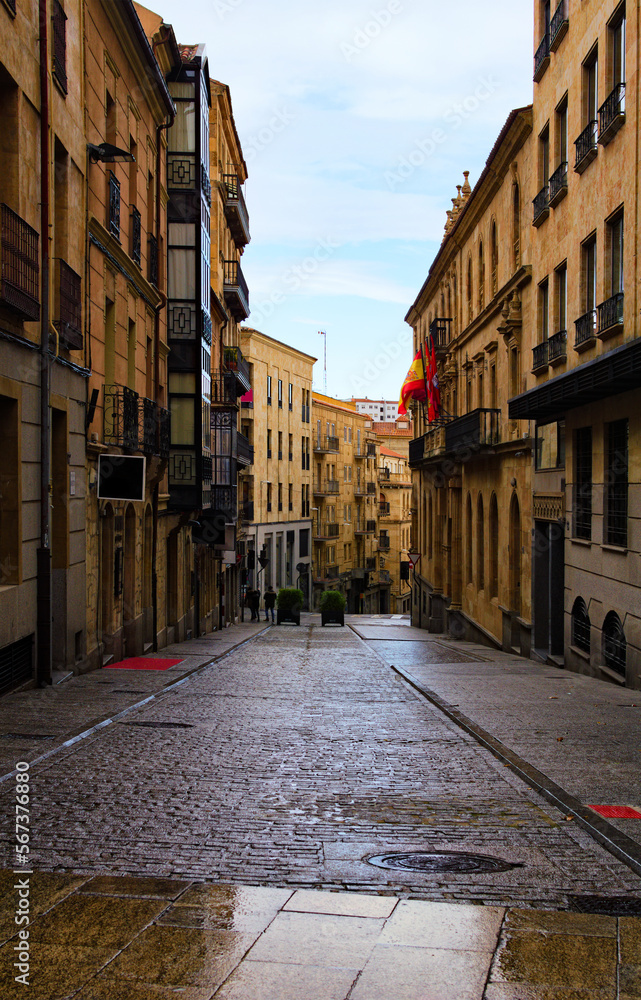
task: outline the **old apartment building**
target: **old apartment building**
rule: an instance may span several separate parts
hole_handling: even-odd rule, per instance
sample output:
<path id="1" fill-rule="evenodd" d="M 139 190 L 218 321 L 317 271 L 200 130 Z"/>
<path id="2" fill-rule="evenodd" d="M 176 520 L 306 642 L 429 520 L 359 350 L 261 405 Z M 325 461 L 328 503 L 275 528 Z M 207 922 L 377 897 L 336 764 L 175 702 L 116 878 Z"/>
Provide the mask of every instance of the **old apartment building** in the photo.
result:
<path id="1" fill-rule="evenodd" d="M 380 575 L 388 574 L 390 585 L 390 612 L 397 614 L 409 614 L 411 609 L 410 565 L 407 554 L 411 547 L 412 509 L 412 478 L 407 458 L 384 445 L 379 445 L 380 464 L 378 468 L 379 512 Z M 382 547 L 387 543 L 387 553 Z"/>
<path id="2" fill-rule="evenodd" d="M 627 13 L 625 4 L 563 0 L 553 9 L 546 3 L 535 4 L 534 106 L 512 112 L 472 193 L 463 188 L 448 215 L 445 239 L 409 317 L 417 346 L 430 335 L 435 341 L 444 410 L 439 420 L 427 426 L 420 407 L 415 410 L 420 433 L 410 447 L 419 507 L 416 517 L 421 556 L 413 602 L 414 621 L 428 628 L 449 627 L 455 635 L 484 635 L 487 641 L 623 684 L 641 687 L 641 617 L 639 613 L 639 395 L 641 356 L 637 326 L 638 208 L 637 11 Z"/>

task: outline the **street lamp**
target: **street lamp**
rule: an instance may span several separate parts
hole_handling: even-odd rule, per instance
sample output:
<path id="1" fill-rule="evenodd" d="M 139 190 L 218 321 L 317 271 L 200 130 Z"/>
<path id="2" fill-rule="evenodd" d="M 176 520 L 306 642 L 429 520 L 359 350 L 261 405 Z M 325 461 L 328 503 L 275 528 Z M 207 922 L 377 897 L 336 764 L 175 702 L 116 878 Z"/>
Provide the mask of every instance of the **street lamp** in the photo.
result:
<path id="1" fill-rule="evenodd" d="M 103 142 L 99 144 L 87 143 L 87 151 L 91 162 L 101 162 L 105 163 L 122 162 L 135 162 L 135 158 L 132 153 L 125 149 L 120 148 L 108 142 Z"/>

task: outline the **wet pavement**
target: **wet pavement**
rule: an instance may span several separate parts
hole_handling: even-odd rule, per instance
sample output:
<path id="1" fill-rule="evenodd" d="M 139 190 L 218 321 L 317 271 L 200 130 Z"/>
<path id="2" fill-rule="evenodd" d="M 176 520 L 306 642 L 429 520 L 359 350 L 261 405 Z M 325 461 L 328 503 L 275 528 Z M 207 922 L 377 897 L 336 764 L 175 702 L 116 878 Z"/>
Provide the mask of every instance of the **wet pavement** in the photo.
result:
<path id="1" fill-rule="evenodd" d="M 0 996 L 18 996 L 23 986 L 14 982 L 16 882 L 27 876 L 30 889 L 30 995 L 51 1000 L 186 997 L 195 1000 L 442 1000 L 629 1000 L 641 998 L 641 917 L 572 912 L 577 897 L 641 901 L 641 878 L 524 782 L 437 705 L 424 698 L 387 664 L 411 673 L 414 682 L 481 723 L 546 771 L 556 763 L 551 734 L 561 718 L 572 732 L 572 701 L 558 707 L 561 691 L 541 710 L 554 670 L 486 649 L 417 633 L 403 619 L 346 619 L 359 630 L 320 628 L 317 616 L 303 616 L 301 627 L 271 628 L 232 650 L 212 664 L 206 641 L 162 653 L 192 657 L 182 684 L 164 687 L 186 673 L 183 663 L 161 673 L 121 671 L 103 696 L 104 671 L 62 684 L 55 696 L 62 720 L 38 691 L 10 697 L 26 711 L 25 734 L 59 724 L 54 752 L 47 758 L 33 739 L 30 801 L 32 874 L 0 872 Z M 484 855 L 500 867 L 477 871 L 468 859 L 440 870 L 381 868 L 367 862 L 374 854 L 438 853 L 450 863 L 455 853 Z M 584 774 L 613 753 L 609 736 L 600 755 L 594 740 L 588 758 L 571 741 L 567 775 L 559 765 L 553 776 L 575 794 L 593 790 Z M 0 860 L 9 870 L 15 862 L 14 783 L 0 784 Z M 604 716 L 635 694 L 577 677 L 581 714 L 591 698 Z M 636 777 L 622 754 L 623 770 L 599 775 L 598 793 L 636 801 Z M 634 716 L 627 731 L 617 729 L 616 749 L 634 741 Z M 124 716 L 115 711 L 122 688 L 133 692 Z M 87 736 L 65 746 L 72 720 Z M 0 702 L 0 724 L 18 725 Z M 156 697 L 138 706 L 141 690 Z M 89 731 L 94 718 L 108 723 Z"/>

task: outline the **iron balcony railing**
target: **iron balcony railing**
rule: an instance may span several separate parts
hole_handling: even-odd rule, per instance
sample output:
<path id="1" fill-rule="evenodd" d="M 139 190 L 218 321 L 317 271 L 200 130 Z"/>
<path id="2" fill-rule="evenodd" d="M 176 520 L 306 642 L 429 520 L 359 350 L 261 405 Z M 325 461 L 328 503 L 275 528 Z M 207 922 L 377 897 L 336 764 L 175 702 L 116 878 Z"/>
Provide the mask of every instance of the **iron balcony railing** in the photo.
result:
<path id="1" fill-rule="evenodd" d="M 596 120 L 591 120 L 581 133 L 575 142 L 575 171 L 580 172 L 586 167 L 597 154 L 597 134 L 598 124 Z"/>
<path id="2" fill-rule="evenodd" d="M 553 52 L 558 46 L 567 31 L 569 25 L 568 12 L 568 0 L 561 0 L 556 9 L 551 19 L 550 26 L 550 48 Z"/>
<path id="3" fill-rule="evenodd" d="M 548 339 L 536 345 L 533 349 L 533 359 L 532 370 L 536 371 L 543 368 L 547 368 L 548 362 Z"/>
<path id="4" fill-rule="evenodd" d="M 81 350 L 83 346 L 82 315 L 81 277 L 63 260 L 59 258 L 55 261 L 56 272 L 54 304 L 55 316 L 53 323 L 59 334 L 61 344 L 71 350 Z"/>
<path id="5" fill-rule="evenodd" d="M 131 215 L 131 256 L 134 262 L 140 266 L 141 262 L 141 215 L 137 208 L 133 207 Z"/>
<path id="6" fill-rule="evenodd" d="M 608 143 L 625 119 L 625 83 L 621 82 L 616 85 L 598 110 L 599 120 L 599 134 L 598 141 L 604 145 Z"/>
<path id="7" fill-rule="evenodd" d="M 150 399 L 144 397 L 139 399 L 141 428 L 141 447 L 143 452 L 148 455 L 158 454 L 162 457 L 167 457 L 169 452 L 169 411 Z"/>
<path id="8" fill-rule="evenodd" d="M 446 451 L 463 456 L 469 451 L 477 451 L 484 447 L 491 447 L 497 444 L 500 437 L 499 432 L 500 408 L 478 408 L 448 423 L 445 428 L 445 441 Z"/>
<path id="9" fill-rule="evenodd" d="M 339 452 L 339 440 L 337 436 L 326 435 L 314 439 L 314 451 L 319 453 L 326 452 L 336 453 Z"/>
<path id="10" fill-rule="evenodd" d="M 238 399 L 237 383 L 233 372 L 215 372 L 211 377 L 211 402 L 212 406 L 221 407 L 236 407 Z"/>
<path id="11" fill-rule="evenodd" d="M 553 207 L 562 199 L 567 192 L 568 183 L 567 179 L 568 169 L 567 161 L 563 161 L 557 168 L 549 179 L 549 204 Z"/>
<path id="12" fill-rule="evenodd" d="M 339 482 L 336 480 L 315 480 L 313 486 L 313 493 L 317 495 L 337 495 L 339 492 Z"/>
<path id="13" fill-rule="evenodd" d="M 378 470 L 378 478 L 384 480 L 390 480 L 390 471 L 388 467 L 383 467 Z"/>
<path id="14" fill-rule="evenodd" d="M 222 512 L 229 521 L 235 521 L 238 514 L 238 495 L 236 486 L 222 485 L 212 483 L 211 494 L 211 505 L 213 510 Z"/>
<path id="15" fill-rule="evenodd" d="M 0 207 L 1 226 L 0 243 L 0 301 L 27 320 L 37 320 L 40 314 L 39 297 L 39 234 L 5 204 Z"/>
<path id="16" fill-rule="evenodd" d="M 435 349 L 435 353 L 437 354 L 446 352 L 451 339 L 451 318 L 440 318 L 436 317 L 429 325 L 429 334 Z"/>
<path id="17" fill-rule="evenodd" d="M 390 502 L 379 502 L 379 516 L 390 516 Z"/>
<path id="18" fill-rule="evenodd" d="M 223 354 L 224 364 L 225 368 L 233 372 L 243 390 L 243 394 L 251 390 L 250 371 L 249 364 L 244 357 L 240 348 L 236 346 L 225 346 Z"/>
<path id="19" fill-rule="evenodd" d="M 562 329 L 548 339 L 548 361 L 553 362 L 567 357 L 567 331 Z"/>
<path id="20" fill-rule="evenodd" d="M 376 520 L 371 520 L 358 518 L 354 523 L 354 534 L 374 534 L 376 531 Z"/>
<path id="21" fill-rule="evenodd" d="M 104 442 L 131 450 L 137 450 L 139 442 L 139 430 L 138 393 L 125 386 L 117 385 L 104 385 Z"/>
<path id="22" fill-rule="evenodd" d="M 53 57 L 53 77 L 66 95 L 67 92 L 66 51 L 66 24 L 67 16 L 59 0 L 53 0 L 52 13 Z"/>
<path id="23" fill-rule="evenodd" d="M 409 464 L 412 466 L 421 462 L 424 456 L 424 448 L 425 440 L 424 436 L 409 441 Z"/>
<path id="24" fill-rule="evenodd" d="M 150 283 L 156 287 L 158 286 L 158 243 L 156 237 L 152 235 L 149 235 L 148 240 L 148 279 Z"/>
<path id="25" fill-rule="evenodd" d="M 109 192 L 108 215 L 108 230 L 116 239 L 120 240 L 120 209 L 121 199 L 119 182 L 113 173 L 109 171 Z"/>
<path id="26" fill-rule="evenodd" d="M 244 320 L 249 314 L 249 294 L 247 284 L 238 261 L 234 260 L 224 260 L 224 294 L 225 300 L 232 314 L 236 320 Z"/>
<path id="27" fill-rule="evenodd" d="M 223 174 L 223 180 L 225 199 L 224 205 L 225 215 L 234 240 L 238 246 L 244 246 L 250 241 L 249 224 L 249 218 L 242 190 L 238 176 L 234 173 Z"/>
<path id="28" fill-rule="evenodd" d="M 340 524 L 333 522 L 316 522 L 315 538 L 318 540 L 331 540 L 339 537 L 340 531 Z"/>
<path id="29" fill-rule="evenodd" d="M 536 196 L 533 201 L 533 224 L 543 221 L 549 215 L 550 189 L 547 183 Z"/>
<path id="30" fill-rule="evenodd" d="M 549 63 L 550 49 L 550 42 L 549 25 L 546 33 L 535 53 L 534 60 L 534 80 L 538 81 L 542 76 Z"/>
<path id="31" fill-rule="evenodd" d="M 236 435 L 237 451 L 237 460 L 240 464 L 247 465 L 252 465 L 254 461 L 254 449 L 249 440 L 245 435 L 238 431 Z"/>
<path id="32" fill-rule="evenodd" d="M 596 337 L 597 319 L 597 315 L 596 310 L 589 310 L 575 321 L 575 348 L 582 345 Z"/>
<path id="33" fill-rule="evenodd" d="M 619 292 L 609 298 L 597 306 L 598 320 L 598 328 L 597 332 L 600 334 L 609 329 L 623 324 L 623 316 L 624 292 Z"/>

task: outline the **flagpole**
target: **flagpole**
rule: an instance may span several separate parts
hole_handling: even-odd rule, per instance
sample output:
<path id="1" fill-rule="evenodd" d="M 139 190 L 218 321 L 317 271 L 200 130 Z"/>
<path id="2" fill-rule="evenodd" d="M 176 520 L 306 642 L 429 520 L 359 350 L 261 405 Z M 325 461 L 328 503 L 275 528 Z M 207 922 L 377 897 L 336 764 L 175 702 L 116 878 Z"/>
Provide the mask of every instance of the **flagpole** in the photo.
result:
<path id="1" fill-rule="evenodd" d="M 429 405 L 430 397 L 427 376 L 426 357 L 425 342 L 422 338 L 420 350 L 423 368 L 423 373 L 425 392 L 425 402 L 428 407 L 428 418 L 427 422 L 429 425 Z"/>

